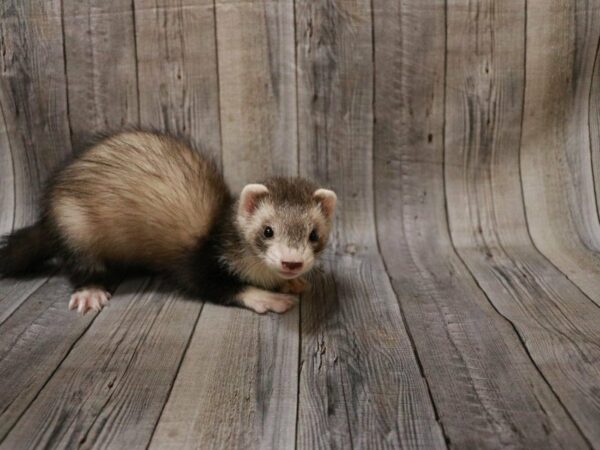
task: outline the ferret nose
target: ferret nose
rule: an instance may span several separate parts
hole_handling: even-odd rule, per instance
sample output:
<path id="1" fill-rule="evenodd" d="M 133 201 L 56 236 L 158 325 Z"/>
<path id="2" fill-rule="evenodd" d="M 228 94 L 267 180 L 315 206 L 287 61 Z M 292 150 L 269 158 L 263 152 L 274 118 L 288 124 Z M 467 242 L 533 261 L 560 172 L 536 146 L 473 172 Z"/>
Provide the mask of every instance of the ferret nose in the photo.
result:
<path id="1" fill-rule="evenodd" d="M 299 261 L 282 261 L 282 265 L 285 269 L 290 270 L 297 270 L 303 267 L 303 262 Z"/>

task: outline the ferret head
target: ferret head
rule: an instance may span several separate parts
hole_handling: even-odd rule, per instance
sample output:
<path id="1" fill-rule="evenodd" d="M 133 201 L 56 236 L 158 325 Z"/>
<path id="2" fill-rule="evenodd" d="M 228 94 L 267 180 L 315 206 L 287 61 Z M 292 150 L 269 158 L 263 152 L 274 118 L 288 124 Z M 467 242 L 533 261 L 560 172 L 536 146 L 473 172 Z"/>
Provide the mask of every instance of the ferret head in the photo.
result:
<path id="1" fill-rule="evenodd" d="M 311 270 L 317 257 L 325 248 L 330 232 L 337 198 L 335 193 L 331 190 L 319 188 L 307 180 L 297 178 L 293 179 L 275 178 L 263 184 L 248 184 L 242 190 L 238 204 L 237 221 L 241 233 L 254 254 L 259 257 L 268 269 L 283 279 L 293 279 Z"/>

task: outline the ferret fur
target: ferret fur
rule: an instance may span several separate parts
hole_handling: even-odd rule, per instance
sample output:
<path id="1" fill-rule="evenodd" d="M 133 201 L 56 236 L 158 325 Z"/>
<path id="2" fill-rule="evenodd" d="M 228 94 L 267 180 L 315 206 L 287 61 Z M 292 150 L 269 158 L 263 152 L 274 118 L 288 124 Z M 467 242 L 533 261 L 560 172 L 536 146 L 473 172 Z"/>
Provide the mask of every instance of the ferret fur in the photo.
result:
<path id="1" fill-rule="evenodd" d="M 106 138 L 84 151 L 51 179 L 42 202 L 42 215 L 37 223 L 5 237 L 0 245 L 0 275 L 13 276 L 29 273 L 51 259 L 58 258 L 77 290 L 69 305 L 81 310 L 100 309 L 110 296 L 100 294 L 115 268 L 140 267 L 167 275 L 189 294 L 212 302 L 246 306 L 258 312 L 273 311 L 282 312 L 293 304 L 293 297 L 263 290 L 282 290 L 294 277 L 283 276 L 277 270 L 278 264 L 287 257 L 301 260 L 307 272 L 327 243 L 336 199 L 335 194 L 304 179 L 271 178 L 263 184 L 247 185 L 238 201 L 233 198 L 215 164 L 185 141 L 165 134 L 141 131 L 127 131 Z M 277 230 L 274 238 L 266 238 L 263 232 L 267 225 Z M 313 229 L 318 237 L 314 242 L 308 238 Z"/>

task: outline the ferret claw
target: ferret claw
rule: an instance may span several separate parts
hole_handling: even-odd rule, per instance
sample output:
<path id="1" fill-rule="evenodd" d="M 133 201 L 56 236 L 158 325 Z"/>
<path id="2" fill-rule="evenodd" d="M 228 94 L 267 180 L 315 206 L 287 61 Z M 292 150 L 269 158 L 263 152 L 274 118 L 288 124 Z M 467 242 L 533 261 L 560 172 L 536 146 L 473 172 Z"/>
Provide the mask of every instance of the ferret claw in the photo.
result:
<path id="1" fill-rule="evenodd" d="M 75 291 L 71 296 L 68 307 L 70 311 L 76 309 L 80 314 L 84 314 L 89 310 L 93 310 L 99 312 L 104 306 L 108 305 L 111 295 L 109 292 L 99 287 L 87 287 Z"/>
<path id="2" fill-rule="evenodd" d="M 306 291 L 309 286 L 308 281 L 302 277 L 292 279 L 288 280 L 282 285 L 281 292 L 285 293 L 296 294 L 301 294 Z"/>

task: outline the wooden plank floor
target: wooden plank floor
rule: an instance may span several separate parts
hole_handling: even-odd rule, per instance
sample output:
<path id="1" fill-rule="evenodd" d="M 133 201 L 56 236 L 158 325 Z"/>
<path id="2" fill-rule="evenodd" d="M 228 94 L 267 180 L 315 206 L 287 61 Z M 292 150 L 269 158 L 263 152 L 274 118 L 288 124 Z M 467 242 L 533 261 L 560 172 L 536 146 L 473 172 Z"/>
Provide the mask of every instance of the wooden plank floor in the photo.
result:
<path id="1" fill-rule="evenodd" d="M 142 125 L 189 135 L 215 158 L 233 189 L 271 174 L 308 176 L 337 191 L 340 201 L 331 247 L 299 307 L 280 317 L 221 307 L 175 294 L 159 279 L 125 279 L 118 286 L 106 310 L 81 316 L 66 309 L 70 287 L 58 272 L 20 280 L 0 279 L 0 449 L 43 448 L 177 449 L 184 448 L 411 448 L 434 449 L 557 448 L 600 448 L 600 223 L 597 193 L 600 182 L 600 3 L 571 0 L 450 2 L 441 0 L 249 0 L 156 0 L 7 0 L 0 3 L 0 233 L 4 233 L 34 221 L 41 187 L 51 172 L 95 132 L 128 125 Z"/>

